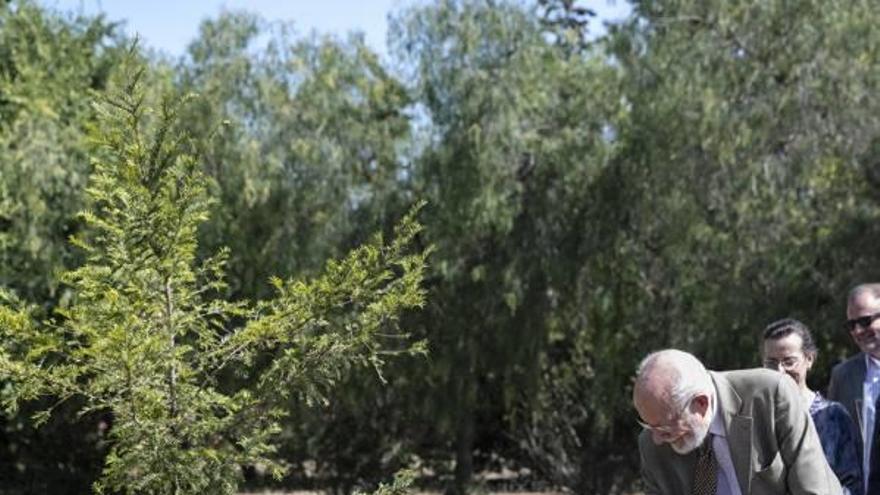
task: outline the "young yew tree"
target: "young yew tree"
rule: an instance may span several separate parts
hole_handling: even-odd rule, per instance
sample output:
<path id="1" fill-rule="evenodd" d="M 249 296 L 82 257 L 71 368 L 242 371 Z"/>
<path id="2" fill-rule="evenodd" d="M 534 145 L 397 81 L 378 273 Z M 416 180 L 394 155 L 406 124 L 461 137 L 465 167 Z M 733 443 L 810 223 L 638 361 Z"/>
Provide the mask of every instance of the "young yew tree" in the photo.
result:
<path id="1" fill-rule="evenodd" d="M 10 380 L 3 403 L 11 411 L 24 401 L 51 399 L 50 405 L 70 401 L 81 405 L 80 414 L 105 414 L 111 421 L 105 467 L 94 491 L 160 494 L 235 493 L 242 464 L 262 464 L 279 477 L 284 467 L 273 461 L 273 439 L 286 412 L 282 406 L 291 396 L 319 404 L 342 375 L 365 367 L 380 371 L 385 355 L 421 351 L 423 346 L 408 339 L 396 323 L 401 311 L 423 305 L 422 279 L 427 251 L 411 247 L 420 228 L 412 213 L 401 221 L 389 243 L 379 235 L 341 260 L 328 262 L 321 276 L 307 281 L 273 279 L 274 299 L 257 302 L 223 300 L 225 251 L 205 261 L 196 260 L 197 230 L 208 216 L 211 203 L 202 173 L 174 116 L 186 99 L 163 98 L 156 106 L 145 95 L 142 70 L 128 70 L 124 80 L 96 99 L 100 123 L 91 131 L 95 146 L 89 195 L 91 208 L 80 215 L 88 228 L 74 243 L 86 252 L 87 261 L 62 277 L 76 295 L 51 321 L 34 321 L 30 305 L 5 292 L 0 307 L 0 372 Z M 237 390 L 221 377 L 233 373 L 247 375 Z M 51 406 L 35 419 L 45 421 L 55 406 Z"/>

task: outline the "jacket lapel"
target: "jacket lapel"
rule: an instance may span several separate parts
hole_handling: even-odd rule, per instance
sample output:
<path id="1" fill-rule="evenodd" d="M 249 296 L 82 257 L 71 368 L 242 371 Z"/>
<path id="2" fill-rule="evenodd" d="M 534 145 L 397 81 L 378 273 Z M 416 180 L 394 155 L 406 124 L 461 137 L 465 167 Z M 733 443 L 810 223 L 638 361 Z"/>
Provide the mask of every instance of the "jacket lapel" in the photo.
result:
<path id="1" fill-rule="evenodd" d="M 722 416 L 732 461 L 736 475 L 737 481 L 743 494 L 750 494 L 752 437 L 752 417 L 741 414 L 742 400 L 725 377 L 721 373 L 710 372 L 718 395 L 719 403 L 718 411 Z"/>
<path id="2" fill-rule="evenodd" d="M 857 360 L 853 369 L 852 376 L 847 379 L 846 383 L 852 388 L 848 396 L 853 398 L 853 405 L 854 415 L 858 424 L 860 432 L 865 432 L 864 419 L 862 415 L 863 397 L 864 393 L 863 386 L 867 374 L 866 359 L 864 353 L 860 354 L 861 359 Z"/>

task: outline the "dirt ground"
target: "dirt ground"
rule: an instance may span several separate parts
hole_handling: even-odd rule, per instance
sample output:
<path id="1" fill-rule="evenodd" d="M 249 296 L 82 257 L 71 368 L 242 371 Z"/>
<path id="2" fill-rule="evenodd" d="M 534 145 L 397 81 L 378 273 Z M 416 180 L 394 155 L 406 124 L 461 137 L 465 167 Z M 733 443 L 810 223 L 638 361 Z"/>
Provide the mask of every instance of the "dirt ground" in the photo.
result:
<path id="1" fill-rule="evenodd" d="M 242 495 L 324 495 L 324 492 L 314 491 L 294 491 L 290 492 L 268 491 L 263 491 L 259 492 L 250 492 L 239 494 Z M 491 495 L 495 494 L 500 495 L 562 495 L 562 492 L 486 492 L 486 495 Z M 414 492 L 414 495 L 441 495 L 443 492 Z"/>

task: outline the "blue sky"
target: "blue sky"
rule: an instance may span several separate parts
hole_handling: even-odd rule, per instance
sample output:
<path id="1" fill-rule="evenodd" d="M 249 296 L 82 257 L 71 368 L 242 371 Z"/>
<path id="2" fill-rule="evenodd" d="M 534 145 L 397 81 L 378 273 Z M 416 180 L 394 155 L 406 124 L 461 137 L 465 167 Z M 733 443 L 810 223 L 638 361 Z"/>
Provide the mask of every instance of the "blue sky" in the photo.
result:
<path id="1" fill-rule="evenodd" d="M 110 20 L 126 20 L 127 32 L 139 34 L 143 44 L 174 56 L 183 54 L 188 43 L 196 36 L 199 23 L 204 17 L 212 17 L 223 9 L 234 10 L 246 10 L 259 13 L 266 19 L 293 21 L 298 31 L 303 34 L 313 31 L 343 35 L 350 31 L 363 31 L 367 44 L 384 55 L 388 13 L 425 0 L 39 0 L 42 5 L 64 11 L 77 11 L 81 9 L 87 13 L 105 12 Z M 624 0 L 587 0 L 580 3 L 595 9 L 601 19 L 620 19 L 628 13 L 629 7 Z"/>

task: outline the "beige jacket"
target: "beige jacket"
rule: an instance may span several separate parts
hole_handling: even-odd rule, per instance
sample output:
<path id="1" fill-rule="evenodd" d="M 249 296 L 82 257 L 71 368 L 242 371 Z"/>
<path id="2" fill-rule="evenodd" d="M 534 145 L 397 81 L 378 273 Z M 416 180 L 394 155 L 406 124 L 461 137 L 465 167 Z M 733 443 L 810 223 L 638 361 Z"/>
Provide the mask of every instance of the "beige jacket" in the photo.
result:
<path id="1" fill-rule="evenodd" d="M 782 373 L 761 369 L 724 372 L 710 372 L 718 395 L 720 408 L 736 476 L 743 495 L 774 495 L 793 494 L 838 495 L 843 493 L 838 481 L 828 465 L 813 423 L 793 381 Z M 654 445 L 649 431 L 643 431 L 639 438 L 643 480 L 646 495 L 689 495 L 697 454 L 678 455 L 667 445 Z"/>

